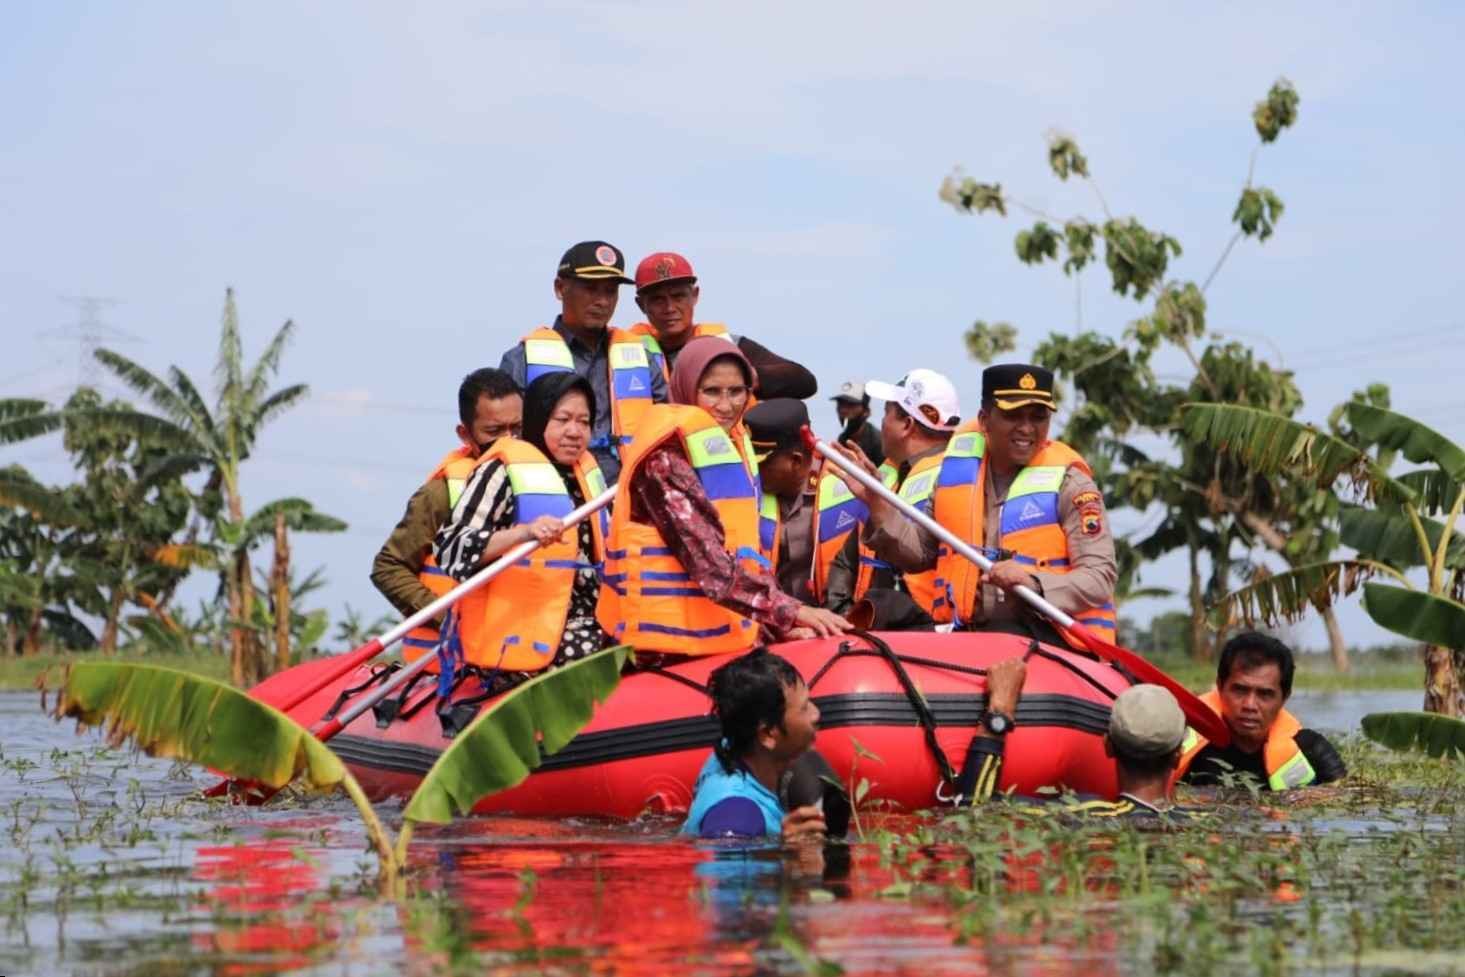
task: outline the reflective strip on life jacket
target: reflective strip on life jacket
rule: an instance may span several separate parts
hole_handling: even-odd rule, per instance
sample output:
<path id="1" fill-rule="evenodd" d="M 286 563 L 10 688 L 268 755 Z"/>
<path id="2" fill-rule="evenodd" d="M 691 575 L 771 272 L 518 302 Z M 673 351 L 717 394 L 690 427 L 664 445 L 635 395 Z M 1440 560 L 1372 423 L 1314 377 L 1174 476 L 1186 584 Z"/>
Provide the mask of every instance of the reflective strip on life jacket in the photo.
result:
<path id="1" fill-rule="evenodd" d="M 614 507 L 597 616 L 603 628 L 619 640 L 641 649 L 697 655 L 750 650 L 756 642 L 758 630 L 754 622 L 716 604 L 697 587 L 654 525 L 632 521 L 630 504 Z M 678 439 L 722 523 L 725 547 L 749 572 L 757 572 L 766 561 L 760 551 L 758 504 L 750 466 L 738 448 L 711 416 L 699 408 L 680 405 L 658 405 L 648 411 L 636 440 L 626 450 L 620 481 L 620 493 L 626 494 L 649 453 L 672 437 Z"/>
<path id="2" fill-rule="evenodd" d="M 653 402 L 650 363 L 641 337 L 624 330 L 611 328 L 607 330 L 608 386 L 610 391 L 611 432 L 592 441 L 590 448 L 627 444 L 635 433 L 642 414 Z M 564 338 L 552 328 L 539 327 L 522 339 L 526 361 L 526 386 L 547 373 L 574 371 L 573 356 Z"/>
<path id="3" fill-rule="evenodd" d="M 1267 786 L 1274 791 L 1298 788 L 1316 782 L 1316 772 L 1294 739 L 1302 727 L 1295 716 L 1283 707 L 1279 712 L 1270 729 L 1262 750 L 1263 768 L 1267 775 Z M 1181 748 L 1182 756 L 1172 776 L 1172 783 L 1179 780 L 1188 770 L 1196 757 L 1208 744 L 1208 740 L 1189 726 Z M 1199 697 L 1218 717 L 1224 716 L 1219 691 L 1213 689 Z"/>
<path id="4" fill-rule="evenodd" d="M 771 569 L 777 569 L 781 530 L 781 515 L 777 497 L 764 491 L 761 495 L 759 507 L 759 538 L 760 552 L 768 561 Z"/>
<path id="5" fill-rule="evenodd" d="M 929 514 L 943 455 L 937 453 L 918 460 L 895 490 L 902 500 Z M 945 603 L 944 594 L 939 593 L 936 584 L 938 572 L 934 569 L 920 573 L 904 573 L 899 575 L 913 601 L 929 613 Z M 877 570 L 892 569 L 889 564 L 878 559 L 877 555 L 862 540 L 859 547 L 860 566 L 857 573 L 854 601 L 860 601 L 868 591 Z"/>

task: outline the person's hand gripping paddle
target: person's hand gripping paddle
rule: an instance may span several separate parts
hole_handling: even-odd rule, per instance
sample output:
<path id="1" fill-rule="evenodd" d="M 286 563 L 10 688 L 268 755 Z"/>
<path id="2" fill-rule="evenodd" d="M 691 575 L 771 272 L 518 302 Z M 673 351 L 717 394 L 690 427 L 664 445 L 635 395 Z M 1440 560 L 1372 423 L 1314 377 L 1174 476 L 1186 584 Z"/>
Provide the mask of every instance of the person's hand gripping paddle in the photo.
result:
<path id="1" fill-rule="evenodd" d="M 1123 667 L 1138 680 L 1163 686 L 1174 694 L 1192 728 L 1215 744 L 1223 746 L 1230 743 L 1230 732 L 1224 721 L 1192 692 L 1136 653 L 1104 641 L 1071 616 L 1053 605 L 1030 587 L 1019 585 L 1012 589 L 1034 609 L 1082 643 L 1088 651 L 1102 659 Z M 986 572 L 991 570 L 993 563 L 981 552 L 957 536 L 930 516 L 908 503 L 830 444 L 817 438 L 806 426 L 803 432 L 805 442 L 812 451 L 822 456 L 902 514 L 933 534 L 944 544 Z"/>
<path id="2" fill-rule="evenodd" d="M 346 654 L 320 660 L 318 672 L 308 675 L 308 687 L 301 688 L 302 667 L 288 670 L 250 690 L 251 696 L 287 713 L 338 679 L 350 673 L 400 640 L 412 630 L 431 621 L 469 594 L 483 586 L 507 568 L 524 559 L 540 545 L 539 540 L 529 540 L 514 547 L 490 564 L 389 631 Z M 365 712 L 400 688 L 436 660 L 436 655 L 426 654 L 399 670 L 386 682 L 345 707 L 333 718 L 321 720 L 309 728 L 318 740 L 327 741 Z M 569 513 L 562 520 L 564 529 L 569 530 L 611 503 L 617 494 L 614 486 Z M 205 796 L 216 796 L 226 793 L 234 782 L 226 780 L 205 791 Z M 273 792 L 261 795 L 257 787 L 246 796 L 251 803 L 263 803 Z M 275 681 L 289 676 L 288 682 Z"/>

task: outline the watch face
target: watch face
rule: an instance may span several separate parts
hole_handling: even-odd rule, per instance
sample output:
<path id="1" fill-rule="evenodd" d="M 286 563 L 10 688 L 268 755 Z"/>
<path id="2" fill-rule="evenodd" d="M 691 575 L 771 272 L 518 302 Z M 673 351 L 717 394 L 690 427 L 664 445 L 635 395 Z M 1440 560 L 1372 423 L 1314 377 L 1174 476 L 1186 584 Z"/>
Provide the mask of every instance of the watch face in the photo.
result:
<path id="1" fill-rule="evenodd" d="M 984 718 L 984 723 L 991 732 L 999 735 L 1007 733 L 1013 725 L 1013 721 L 1003 713 L 987 712 Z"/>

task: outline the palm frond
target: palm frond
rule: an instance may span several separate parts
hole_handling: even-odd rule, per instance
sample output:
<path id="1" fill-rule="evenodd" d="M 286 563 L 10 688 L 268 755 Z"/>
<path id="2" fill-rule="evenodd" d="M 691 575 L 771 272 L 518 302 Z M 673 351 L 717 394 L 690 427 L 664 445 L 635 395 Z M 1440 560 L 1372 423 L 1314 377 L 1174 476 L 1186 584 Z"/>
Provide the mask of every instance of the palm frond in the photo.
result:
<path id="1" fill-rule="evenodd" d="M 39 520 L 58 527 L 73 526 L 79 522 L 80 516 L 70 505 L 59 491 L 37 481 L 18 465 L 0 469 L 0 505 L 10 506 L 27 510 Z"/>
<path id="2" fill-rule="evenodd" d="M 46 401 L 30 398 L 0 398 L 0 422 L 47 412 L 48 406 Z"/>
<path id="3" fill-rule="evenodd" d="M 63 423 L 72 421 L 105 428 L 115 432 L 129 435 L 145 444 L 161 446 L 184 452 L 206 454 L 206 448 L 187 427 L 175 423 L 170 419 L 128 408 L 97 408 L 58 412 Z"/>
<path id="4" fill-rule="evenodd" d="M 1188 403 L 1181 407 L 1181 430 L 1188 439 L 1232 455 L 1257 474 L 1301 476 L 1324 488 L 1330 487 L 1342 476 L 1371 499 L 1412 500 L 1412 490 L 1390 477 L 1362 450 L 1317 428 L 1265 410 L 1228 404 Z"/>
<path id="5" fill-rule="evenodd" d="M 1359 401 L 1354 401 L 1345 406 L 1349 421 L 1356 433 L 1368 443 L 1399 452 L 1411 462 L 1436 464 L 1456 482 L 1465 482 L 1465 449 L 1430 427 L 1412 418 L 1381 407 Z"/>
<path id="6" fill-rule="evenodd" d="M 1357 551 L 1360 555 L 1401 568 L 1424 566 L 1432 560 L 1444 530 L 1441 523 L 1424 517 L 1419 520 L 1431 549 L 1428 555 L 1422 553 L 1414 526 L 1404 511 L 1397 507 L 1383 506 L 1376 509 L 1343 504 L 1339 511 L 1339 537 L 1341 542 Z M 1446 550 L 1445 567 L 1453 568 L 1465 567 L 1465 537 L 1455 535 Z"/>
<path id="7" fill-rule="evenodd" d="M 188 405 L 195 419 L 195 429 L 202 440 L 213 441 L 215 436 L 215 424 L 211 409 L 189 376 L 177 366 L 170 366 L 169 371 L 169 380 L 181 400 Z"/>
<path id="8" fill-rule="evenodd" d="M 168 419 L 183 428 L 196 431 L 197 419 L 189 404 L 166 382 L 141 365 L 122 355 L 108 349 L 96 349 L 94 357 L 128 386 L 144 396 Z"/>
<path id="9" fill-rule="evenodd" d="M 275 417 L 309 396 L 309 388 L 307 384 L 295 384 L 275 392 L 254 408 L 248 422 L 248 437 L 251 442 L 259 430 Z"/>
<path id="10" fill-rule="evenodd" d="M 1281 623 L 1298 621 L 1311 609 L 1321 609 L 1355 592 L 1365 580 L 1377 574 L 1391 572 L 1387 566 L 1370 560 L 1340 560 L 1306 564 L 1283 573 L 1268 575 L 1230 593 L 1217 602 L 1210 615 L 1212 623 L 1219 627 L 1227 627 L 1238 620 L 1250 625 L 1259 623 L 1274 627 Z"/>
<path id="11" fill-rule="evenodd" d="M 292 497 L 272 501 L 262 506 L 246 518 L 243 525 L 242 537 L 246 544 L 273 534 L 276 514 L 284 513 L 287 528 L 297 532 L 341 532 L 349 528 L 347 523 L 315 510 L 308 500 Z"/>
<path id="12" fill-rule="evenodd" d="M 221 406 L 237 398 L 242 391 L 242 369 L 243 353 L 236 304 L 232 287 L 226 289 L 224 307 L 222 312 L 218 356 L 215 368 L 215 378 L 219 385 L 221 395 L 219 399 Z M 224 413 L 229 413 L 226 406 Z"/>
<path id="13" fill-rule="evenodd" d="M 8 411 L 0 411 L 0 445 L 15 443 L 47 435 L 62 429 L 65 422 L 65 412 L 55 410 L 31 410 L 25 405 L 42 403 L 38 401 L 19 401 L 0 401 L 12 405 Z"/>
<path id="14" fill-rule="evenodd" d="M 1434 757 L 1465 758 L 1465 720 L 1431 713 L 1406 712 L 1374 713 L 1362 716 L 1361 725 L 1366 737 L 1395 751 L 1417 750 Z"/>
<path id="15" fill-rule="evenodd" d="M 403 813 L 413 822 L 448 823 L 456 813 L 467 814 L 482 797 L 518 784 L 547 757 L 567 745 L 591 717 L 597 703 L 603 702 L 619 683 L 620 671 L 631 650 L 623 646 L 599 652 L 537 677 L 510 691 L 482 712 L 438 758 L 417 789 Z"/>
<path id="16" fill-rule="evenodd" d="M 1415 470 L 1398 476 L 1398 481 L 1408 487 L 1416 493 L 1416 506 L 1422 514 L 1436 515 L 1448 513 L 1462 490 L 1462 482 L 1452 479 L 1443 470 L 1436 468 Z"/>
<path id="17" fill-rule="evenodd" d="M 245 384 L 246 395 L 250 402 L 257 402 L 264 396 L 271 378 L 278 370 L 280 361 L 285 348 L 293 337 L 296 328 L 292 320 L 287 320 L 271 340 L 254 365 Z"/>
<path id="18" fill-rule="evenodd" d="M 1465 605 L 1445 597 L 1405 587 L 1368 582 L 1364 588 L 1364 608 L 1374 622 L 1389 630 L 1414 640 L 1459 651 L 1465 651 Z"/>
<path id="19" fill-rule="evenodd" d="M 139 473 L 138 484 L 144 491 L 148 488 L 194 472 L 212 463 L 212 457 L 204 454 L 178 453 L 164 456 L 151 462 Z"/>

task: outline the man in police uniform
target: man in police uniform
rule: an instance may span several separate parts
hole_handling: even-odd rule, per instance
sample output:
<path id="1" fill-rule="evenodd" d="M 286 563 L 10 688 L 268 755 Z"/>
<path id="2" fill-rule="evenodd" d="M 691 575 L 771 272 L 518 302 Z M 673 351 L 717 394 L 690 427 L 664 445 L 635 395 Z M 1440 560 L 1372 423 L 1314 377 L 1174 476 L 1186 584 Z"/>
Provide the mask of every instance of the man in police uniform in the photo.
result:
<path id="1" fill-rule="evenodd" d="M 1025 584 L 1106 640 L 1114 640 L 1113 594 L 1117 573 L 1114 545 L 1101 493 L 1081 458 L 1066 446 L 1049 438 L 1054 402 L 1052 372 L 1030 364 L 1001 364 L 984 370 L 982 405 L 977 418 L 956 430 L 943 465 L 952 465 L 956 450 L 984 444 L 979 464 L 970 467 L 976 483 L 961 484 L 944 470 L 934 503 L 935 518 L 957 533 L 971 532 L 967 542 L 984 549 L 994 561 L 992 572 L 979 574 L 959 554 L 943 553 L 938 568 L 938 540 L 888 506 L 871 506 L 871 533 L 881 535 L 880 556 L 907 574 L 937 569 L 958 623 L 965 628 L 1028 631 L 1051 643 L 1059 635 L 1011 591 Z M 972 521 L 961 527 L 948 501 L 963 490 L 981 490 L 980 532 Z M 1061 552 L 1028 553 L 1012 542 L 1015 535 L 1046 527 L 1055 540 L 1061 530 Z M 1033 479 L 1019 480 L 1036 463 L 1046 469 L 1040 474 L 1057 483 L 1045 492 L 1008 499 L 1016 484 L 1025 490 Z M 963 580 L 977 581 L 975 594 L 961 587 Z"/>
<path id="2" fill-rule="evenodd" d="M 813 518 L 815 494 L 809 478 L 814 457 L 802 438 L 802 431 L 811 421 L 803 401 L 788 398 L 760 401 L 746 412 L 744 419 L 759 467 L 760 485 L 760 531 L 766 544 L 771 537 L 777 551 L 771 553 L 780 587 L 784 592 L 807 603 L 811 602 L 810 579 L 814 555 Z"/>
<path id="3" fill-rule="evenodd" d="M 551 368 L 570 369 L 588 380 L 595 395 L 596 409 L 592 424 L 591 448 L 608 484 L 614 483 L 620 471 L 619 448 L 634 432 L 613 430 L 617 399 L 626 400 L 629 393 L 645 399 L 645 392 L 618 388 L 612 376 L 612 346 L 622 335 L 608 325 L 617 307 L 619 286 L 633 283 L 625 274 L 625 257 L 619 249 L 603 241 L 585 241 L 572 246 L 560 259 L 553 290 L 562 307 L 551 329 L 537 331 L 505 352 L 499 366 L 524 389 L 532 382 L 527 345 L 528 340 L 540 334 L 556 333 L 570 354 L 567 361 Z M 649 402 L 664 403 L 668 400 L 665 376 L 658 370 L 649 370 Z M 629 385 L 645 385 L 645 380 L 629 376 Z"/>

